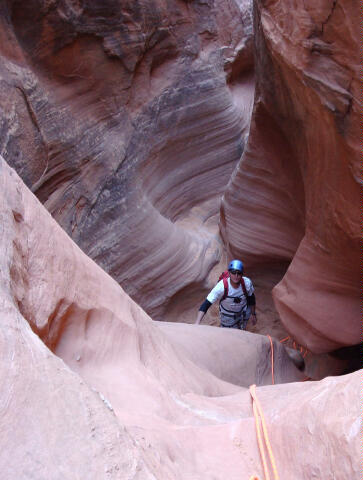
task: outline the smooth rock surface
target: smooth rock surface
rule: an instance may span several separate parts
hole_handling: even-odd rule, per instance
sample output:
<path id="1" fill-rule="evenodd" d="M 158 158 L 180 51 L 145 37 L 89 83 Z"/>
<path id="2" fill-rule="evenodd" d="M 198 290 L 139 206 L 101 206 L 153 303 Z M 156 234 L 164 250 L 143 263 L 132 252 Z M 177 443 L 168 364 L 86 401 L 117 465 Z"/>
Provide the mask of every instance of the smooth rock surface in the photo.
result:
<path id="1" fill-rule="evenodd" d="M 252 369 L 243 381 L 258 380 L 267 383 L 266 372 L 256 372 L 256 358 L 267 371 L 269 351 L 264 337 L 206 326 L 155 323 L 129 298 L 117 284 L 78 248 L 25 186 L 16 174 L 0 159 L 1 252 L 0 303 L 1 380 L 2 388 L 0 393 L 2 434 L 0 438 L 0 466 L 3 480 L 35 478 L 40 480 L 52 478 L 171 479 L 236 479 L 262 474 L 250 395 L 245 388 L 218 379 L 213 373 L 226 377 L 221 348 L 228 349 L 227 356 L 231 362 L 243 354 L 243 338 L 250 338 L 257 349 L 255 360 L 248 362 L 252 342 L 245 343 L 245 368 Z M 321 382 L 296 383 L 257 388 L 281 478 L 309 479 L 316 475 L 323 480 L 334 478 L 359 478 L 361 466 L 360 372 L 338 378 L 328 378 Z M 276 365 L 276 374 L 291 377 L 293 370 L 288 367 L 280 345 Z M 240 364 L 230 372 L 236 378 Z M 217 347 L 219 354 L 213 356 L 213 345 Z"/>
<path id="2" fill-rule="evenodd" d="M 291 360 L 284 346 L 278 341 L 270 337 L 273 344 L 272 348 L 269 337 L 242 331 L 217 328 L 206 325 L 198 326 L 192 326 L 182 323 L 159 322 L 158 327 L 167 337 L 170 343 L 181 347 L 186 357 L 191 359 L 194 363 L 211 372 L 219 378 L 234 384 L 248 387 L 253 384 L 262 385 L 269 385 L 273 383 L 287 383 L 307 379 L 305 375 L 297 369 Z M 296 362 L 303 360 L 297 355 Z"/>
<path id="3" fill-rule="evenodd" d="M 223 372 L 223 357 L 215 356 L 213 366 L 209 343 L 232 350 L 227 354 L 231 360 L 243 355 L 240 338 L 253 336 L 236 331 L 237 339 L 231 340 L 232 331 L 210 327 L 172 324 L 165 325 L 154 322 L 129 298 L 117 284 L 78 248 L 25 186 L 15 172 L 0 157 L 1 257 L 0 294 L 1 389 L 0 393 L 2 434 L 0 438 L 0 467 L 4 480 L 25 479 L 35 475 L 38 480 L 53 478 L 170 479 L 236 479 L 263 476 L 249 390 L 217 378 L 213 373 Z M 360 389 L 362 371 L 354 374 L 322 381 L 260 387 L 257 394 L 262 406 L 280 478 L 309 479 L 316 475 L 322 480 L 334 478 L 358 478 L 361 472 L 360 451 L 361 446 Z M 181 327 L 190 331 L 190 344 L 201 351 L 185 353 L 187 335 L 176 337 Z M 257 346 L 266 344 L 265 337 L 259 336 L 252 341 Z M 268 348 L 262 347 L 259 354 L 269 356 Z M 279 359 L 277 358 L 277 374 L 281 375 Z M 166 328 L 170 329 L 166 336 L 161 330 Z"/>
<path id="4" fill-rule="evenodd" d="M 0 453 L 1 478 L 5 480 L 36 478 L 40 480 L 72 478 L 104 478 L 117 479 L 129 476 L 148 479 L 156 478 L 147 464 L 147 453 L 141 452 L 128 432 L 107 406 L 97 391 L 93 391 L 83 379 L 52 353 L 32 330 L 38 331 L 50 347 L 59 338 L 61 326 L 55 313 L 68 303 L 68 316 L 72 305 L 77 306 L 79 297 L 73 289 L 70 273 L 79 269 L 79 281 L 74 284 L 82 291 L 82 285 L 93 275 L 90 271 L 83 276 L 86 280 L 82 283 L 83 269 L 87 263 L 92 271 L 92 262 L 77 248 L 27 189 L 19 178 L 0 157 L 0 272 L 0 349 L 1 353 L 0 372 L 1 389 L 0 396 L 0 422 L 1 426 Z"/>

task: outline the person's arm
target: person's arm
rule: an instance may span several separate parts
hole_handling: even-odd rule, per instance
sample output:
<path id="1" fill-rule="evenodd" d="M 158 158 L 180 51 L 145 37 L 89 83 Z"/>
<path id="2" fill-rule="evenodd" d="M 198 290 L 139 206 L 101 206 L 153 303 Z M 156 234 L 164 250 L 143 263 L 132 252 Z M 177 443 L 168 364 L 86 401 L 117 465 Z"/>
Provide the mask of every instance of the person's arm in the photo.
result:
<path id="1" fill-rule="evenodd" d="M 254 325 L 256 325 L 257 321 L 257 317 L 255 309 L 256 309 L 256 300 L 255 295 L 253 292 L 252 295 L 247 296 L 247 304 L 250 308 L 251 309 L 252 323 Z"/>
<path id="2" fill-rule="evenodd" d="M 198 312 L 197 317 L 195 324 L 200 324 L 201 321 L 207 311 L 212 304 L 211 302 L 210 302 L 206 299 L 200 307 Z"/>
<path id="3" fill-rule="evenodd" d="M 208 295 L 207 297 L 200 307 L 197 316 L 195 323 L 196 324 L 200 324 L 201 321 L 209 308 L 215 301 L 219 300 L 223 296 L 224 292 L 224 285 L 222 280 L 221 279 L 215 286 Z"/>

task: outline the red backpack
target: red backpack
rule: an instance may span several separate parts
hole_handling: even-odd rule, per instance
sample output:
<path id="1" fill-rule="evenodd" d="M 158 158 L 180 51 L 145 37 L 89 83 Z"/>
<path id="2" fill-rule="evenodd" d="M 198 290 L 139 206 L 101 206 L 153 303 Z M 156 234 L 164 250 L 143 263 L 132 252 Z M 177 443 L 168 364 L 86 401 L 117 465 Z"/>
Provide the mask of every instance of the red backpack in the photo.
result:
<path id="1" fill-rule="evenodd" d="M 227 270 L 228 271 L 224 271 L 219 277 L 218 281 L 223 280 L 224 288 L 224 293 L 222 298 L 221 301 L 225 299 L 228 295 L 228 285 L 229 271 Z M 241 276 L 241 286 L 244 294 L 247 299 L 247 292 L 243 276 Z"/>

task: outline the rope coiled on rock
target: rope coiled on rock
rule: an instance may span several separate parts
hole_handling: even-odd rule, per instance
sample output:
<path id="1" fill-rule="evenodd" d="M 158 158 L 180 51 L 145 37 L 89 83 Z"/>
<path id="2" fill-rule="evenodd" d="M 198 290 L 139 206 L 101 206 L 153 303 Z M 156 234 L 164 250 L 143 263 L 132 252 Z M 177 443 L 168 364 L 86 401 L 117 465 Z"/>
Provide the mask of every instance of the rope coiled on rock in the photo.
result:
<path id="1" fill-rule="evenodd" d="M 266 457 L 265 446 L 266 444 L 266 447 L 273 473 L 274 480 L 279 480 L 279 477 L 274 456 L 272 450 L 268 435 L 265 419 L 263 413 L 262 408 L 257 397 L 256 388 L 256 384 L 250 386 L 249 390 L 252 398 L 257 437 L 259 447 L 264 470 L 265 480 L 270 480 L 270 475 L 267 461 Z M 249 480 L 259 480 L 257 476 L 252 476 Z"/>

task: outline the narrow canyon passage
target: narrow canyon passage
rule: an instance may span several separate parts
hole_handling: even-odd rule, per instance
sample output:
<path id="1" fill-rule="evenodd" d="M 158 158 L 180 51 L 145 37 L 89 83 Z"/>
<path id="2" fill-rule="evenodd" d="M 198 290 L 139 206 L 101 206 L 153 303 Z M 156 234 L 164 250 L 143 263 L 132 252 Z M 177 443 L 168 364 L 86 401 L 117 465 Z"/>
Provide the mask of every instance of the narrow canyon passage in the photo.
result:
<path id="1" fill-rule="evenodd" d="M 273 453 L 269 477 L 299 480 L 361 479 L 361 431 L 360 390 L 362 370 L 360 232 L 360 34 L 358 6 L 348 1 L 297 4 L 288 0 L 170 0 L 79 0 L 8 0 L 0 6 L 0 377 L 0 469 L 3 480 L 111 479 L 204 480 L 267 479 L 253 410 L 260 403 Z M 212 306 L 200 325 L 194 325 L 199 307 L 233 257 L 243 259 L 245 275 L 253 280 L 257 302 L 257 324 L 248 323 L 247 331 L 219 327 L 218 304 Z"/>

